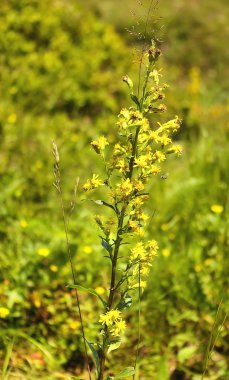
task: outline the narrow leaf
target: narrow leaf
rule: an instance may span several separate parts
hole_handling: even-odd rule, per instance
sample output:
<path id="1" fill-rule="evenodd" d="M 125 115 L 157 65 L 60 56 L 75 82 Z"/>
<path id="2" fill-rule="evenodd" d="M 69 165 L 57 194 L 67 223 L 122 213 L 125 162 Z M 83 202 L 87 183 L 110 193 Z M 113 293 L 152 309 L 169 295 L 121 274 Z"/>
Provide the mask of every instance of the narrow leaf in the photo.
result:
<path id="1" fill-rule="evenodd" d="M 92 344 L 85 339 L 87 344 L 91 351 L 92 352 L 93 360 L 95 364 L 97 372 L 98 374 L 100 371 L 100 364 L 98 352 L 96 350 L 93 346 L 93 344 Z"/>
<path id="2" fill-rule="evenodd" d="M 121 301 L 118 303 L 117 308 L 118 310 L 122 310 L 127 309 L 131 306 L 132 302 L 132 298 L 127 292 L 125 296 L 122 300 L 121 298 Z"/>
<path id="3" fill-rule="evenodd" d="M 2 372 L 2 379 L 4 379 L 6 375 L 10 360 L 12 353 L 14 342 L 14 340 L 8 344 L 6 350 L 6 354 L 4 360 Z"/>
<path id="4" fill-rule="evenodd" d="M 112 248 L 110 244 L 106 241 L 103 239 L 102 240 L 102 247 L 106 249 L 109 253 L 110 255 L 112 252 Z"/>
<path id="5" fill-rule="evenodd" d="M 133 95 L 131 95 L 131 98 L 135 104 L 139 107 L 140 107 L 140 104 L 138 99 L 137 96 Z"/>
<path id="6" fill-rule="evenodd" d="M 114 378 L 115 380 L 118 379 L 124 378 L 130 376 L 134 375 L 135 371 L 134 367 L 127 367 L 127 368 L 117 374 Z"/>
<path id="7" fill-rule="evenodd" d="M 108 343 L 108 350 L 107 352 L 108 354 L 116 349 L 120 347 L 121 343 L 121 342 L 120 338 L 119 340 L 115 340 Z"/>
<path id="8" fill-rule="evenodd" d="M 106 307 L 106 303 L 103 299 L 94 289 L 81 286 L 82 285 L 76 285 L 70 284 L 72 285 L 68 285 L 67 287 L 79 290 L 79 291 L 86 292 L 92 294 L 98 298 L 100 299 L 100 301 L 104 304 L 102 305 Z"/>

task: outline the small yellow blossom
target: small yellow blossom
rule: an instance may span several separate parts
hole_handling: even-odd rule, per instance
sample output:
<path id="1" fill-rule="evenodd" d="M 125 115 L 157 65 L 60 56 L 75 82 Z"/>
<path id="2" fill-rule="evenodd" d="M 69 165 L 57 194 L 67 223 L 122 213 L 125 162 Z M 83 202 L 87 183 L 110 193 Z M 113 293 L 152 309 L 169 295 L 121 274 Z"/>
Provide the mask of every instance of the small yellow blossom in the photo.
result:
<path id="1" fill-rule="evenodd" d="M 99 286 L 95 288 L 95 290 L 99 295 L 103 295 L 105 293 L 105 289 L 103 287 Z"/>
<path id="2" fill-rule="evenodd" d="M 213 204 L 211 207 L 211 211 L 215 213 L 216 214 L 220 214 L 222 213 L 224 209 L 222 205 L 218 204 Z"/>
<path id="3" fill-rule="evenodd" d="M 15 123 L 17 119 L 17 115 L 15 114 L 10 114 L 8 117 L 7 121 L 12 124 L 14 124 Z"/>
<path id="4" fill-rule="evenodd" d="M 104 136 L 99 137 L 98 139 L 91 142 L 91 145 L 95 151 L 95 152 L 99 154 L 100 153 L 105 149 L 106 145 L 110 145 L 109 144 L 107 140 Z"/>
<path id="5" fill-rule="evenodd" d="M 166 146 L 170 144 L 172 142 L 171 138 L 167 137 L 169 136 L 165 134 L 161 136 L 160 136 L 158 140 L 161 144 L 162 146 Z"/>
<path id="6" fill-rule="evenodd" d="M 83 253 L 90 254 L 94 251 L 93 250 L 91 246 L 87 245 L 83 246 L 82 249 Z"/>
<path id="7" fill-rule="evenodd" d="M 80 326 L 80 322 L 76 320 L 72 320 L 69 324 L 69 327 L 73 330 L 79 330 Z"/>
<path id="8" fill-rule="evenodd" d="M 50 250 L 46 247 L 40 247 L 37 251 L 38 255 L 44 257 L 45 257 L 49 256 L 50 252 Z"/>
<path id="9" fill-rule="evenodd" d="M 180 145 L 174 145 L 166 152 L 170 153 L 174 153 L 178 156 L 181 156 L 183 149 Z"/>
<path id="10" fill-rule="evenodd" d="M 131 182 L 129 178 L 125 179 L 127 180 L 122 180 L 122 182 L 121 183 L 117 185 L 117 193 L 119 196 L 119 192 L 121 196 L 125 198 L 129 196 L 132 192 L 133 191 L 133 187 Z"/>
<path id="11" fill-rule="evenodd" d="M 89 191 L 99 187 L 99 186 L 103 185 L 103 182 L 100 180 L 98 175 L 94 174 L 93 175 L 92 179 L 90 179 L 85 183 L 83 187 L 84 191 Z"/>
<path id="12" fill-rule="evenodd" d="M 197 273 L 201 272 L 203 268 L 201 264 L 196 264 L 194 268 Z"/>
<path id="13" fill-rule="evenodd" d="M 149 166 L 149 164 L 152 159 L 152 155 L 149 153 L 146 155 L 142 155 L 137 158 L 135 158 L 135 167 L 148 168 Z"/>
<path id="14" fill-rule="evenodd" d="M 138 190 L 136 191 L 140 191 L 144 190 L 144 186 L 145 187 L 142 181 L 138 180 L 134 181 L 133 180 L 133 185 L 134 189 Z"/>
<path id="15" fill-rule="evenodd" d="M 140 259 L 142 260 L 146 258 L 146 252 L 145 247 L 144 247 L 142 242 L 138 242 L 135 246 L 135 247 L 131 249 L 131 252 L 130 261 L 134 261 L 135 260 Z"/>
<path id="16" fill-rule="evenodd" d="M 165 257 L 169 257 L 171 253 L 171 250 L 169 248 L 166 248 L 162 249 L 162 255 Z"/>
<path id="17" fill-rule="evenodd" d="M 9 309 L 4 307 L 0 307 L 0 318 L 4 319 L 7 318 L 10 313 L 10 310 Z"/>
<path id="18" fill-rule="evenodd" d="M 110 331 L 112 335 L 117 337 L 118 336 L 125 331 L 126 327 L 126 325 L 125 321 L 121 320 L 120 320 L 118 321 L 114 324 L 114 325 L 110 330 Z"/>
<path id="19" fill-rule="evenodd" d="M 110 310 L 105 314 L 101 314 L 100 317 L 99 322 L 103 323 L 101 324 L 106 324 L 108 327 L 113 325 L 113 323 L 116 323 L 121 317 L 121 312 L 118 310 Z"/>
<path id="20" fill-rule="evenodd" d="M 158 161 L 159 163 L 164 161 L 166 158 L 165 154 L 157 150 L 154 154 L 153 157 L 153 159 Z"/>
<path id="21" fill-rule="evenodd" d="M 159 76 L 161 76 L 161 75 L 158 70 L 154 69 L 150 74 L 150 75 L 149 77 L 153 79 L 156 85 L 160 84 L 159 83 Z"/>
<path id="22" fill-rule="evenodd" d="M 163 231 L 167 231 L 169 229 L 169 225 L 165 223 L 161 225 L 161 230 Z"/>
<path id="23" fill-rule="evenodd" d="M 28 224 L 26 220 L 22 219 L 21 221 L 20 219 L 20 224 L 21 228 L 25 229 L 26 228 L 28 227 Z"/>
<path id="24" fill-rule="evenodd" d="M 50 265 L 50 270 L 53 272 L 57 272 L 58 271 L 58 267 L 55 265 Z"/>
<path id="25" fill-rule="evenodd" d="M 150 169 L 148 170 L 148 174 L 152 174 L 155 175 L 159 173 L 160 173 L 161 169 L 160 166 L 156 165 L 151 165 Z"/>
<path id="26" fill-rule="evenodd" d="M 149 241 L 148 242 L 147 247 L 151 250 L 157 251 L 159 247 L 158 248 L 158 244 L 156 240 L 151 240 Z"/>

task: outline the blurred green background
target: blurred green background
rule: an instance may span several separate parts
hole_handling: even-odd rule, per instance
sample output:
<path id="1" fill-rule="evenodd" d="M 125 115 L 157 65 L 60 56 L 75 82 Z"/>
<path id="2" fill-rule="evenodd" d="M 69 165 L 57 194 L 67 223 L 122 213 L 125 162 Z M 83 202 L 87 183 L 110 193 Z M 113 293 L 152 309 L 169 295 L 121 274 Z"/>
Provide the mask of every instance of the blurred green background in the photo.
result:
<path id="1" fill-rule="evenodd" d="M 69 379 L 70 375 L 83 374 L 85 361 L 75 302 L 66 286 L 72 281 L 65 251 L 65 238 L 58 198 L 53 187 L 53 169 L 52 140 L 56 141 L 60 152 L 63 188 L 66 205 L 72 200 L 75 178 L 79 175 L 81 186 L 92 173 L 102 173 L 103 167 L 90 147 L 90 141 L 103 133 L 113 142 L 116 135 L 116 117 L 121 107 L 130 105 L 126 89 L 121 79 L 126 73 L 136 80 L 138 72 L 136 53 L 143 43 L 138 34 L 143 32 L 149 1 L 76 0 L 1 0 L 0 7 L 0 262 L 0 368 L 14 338 L 14 347 L 11 355 L 9 379 Z M 164 168 L 167 179 L 154 179 L 147 212 L 154 216 L 148 228 L 148 236 L 159 241 L 160 253 L 154 264 L 147 289 L 142 297 L 142 338 L 140 349 L 140 380 L 200 380 L 206 350 L 218 306 L 222 299 L 222 304 L 218 319 L 219 323 L 229 310 L 228 293 L 229 254 L 228 247 L 228 198 L 229 126 L 228 73 L 229 8 L 226 0 L 192 0 L 163 0 L 153 8 L 147 40 L 153 32 L 158 37 L 163 53 L 160 63 L 165 81 L 170 84 L 166 101 L 168 118 L 178 114 L 183 120 L 183 126 L 177 138 L 184 148 L 184 153 L 179 160 L 171 158 Z M 88 201 L 78 201 L 70 226 L 70 241 L 79 283 L 95 288 L 102 294 L 108 289 L 109 268 L 104 259 L 93 218 L 99 210 Z M 227 320 L 217 340 L 206 376 L 208 380 L 229 379 L 229 337 Z M 110 369 L 120 370 L 123 364 L 133 365 L 135 352 L 137 320 L 137 305 L 127 317 L 128 325 L 126 338 L 121 348 L 109 361 Z M 97 337 L 99 308 L 92 297 L 82 294 L 81 298 L 88 340 L 95 341 Z"/>

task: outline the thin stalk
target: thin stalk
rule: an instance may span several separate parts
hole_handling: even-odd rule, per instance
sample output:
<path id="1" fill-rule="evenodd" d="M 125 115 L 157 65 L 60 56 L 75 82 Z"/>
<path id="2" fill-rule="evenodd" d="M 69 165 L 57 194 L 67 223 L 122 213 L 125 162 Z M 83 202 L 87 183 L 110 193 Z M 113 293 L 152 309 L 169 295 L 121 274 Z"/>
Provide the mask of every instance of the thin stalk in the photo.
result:
<path id="1" fill-rule="evenodd" d="M 139 261 L 138 272 L 138 337 L 136 353 L 135 362 L 134 366 L 135 372 L 133 376 L 133 380 L 135 380 L 137 364 L 138 364 L 139 354 L 140 349 L 141 331 L 141 265 Z"/>
<path id="2" fill-rule="evenodd" d="M 61 178 L 59 162 L 59 156 L 56 144 L 53 142 L 53 152 L 55 160 L 54 173 L 55 180 L 54 185 L 59 195 L 62 215 L 64 225 L 66 245 L 67 254 L 70 265 L 73 282 L 74 285 L 77 285 L 75 272 L 74 269 L 72 256 L 70 247 L 69 236 L 69 228 L 68 230 L 69 222 L 69 218 L 67 219 L 64 205 L 62 188 L 61 183 Z M 78 292 L 76 288 L 73 289 L 76 298 L 78 311 L 80 322 L 81 330 L 84 346 L 85 355 L 86 359 L 86 363 L 89 379 L 91 380 L 91 373 L 90 369 L 88 353 L 87 349 L 85 333 L 82 315 L 79 298 Z M 71 213 L 74 206 L 74 202 L 70 211 Z M 76 193 L 76 187 L 75 190 Z"/>

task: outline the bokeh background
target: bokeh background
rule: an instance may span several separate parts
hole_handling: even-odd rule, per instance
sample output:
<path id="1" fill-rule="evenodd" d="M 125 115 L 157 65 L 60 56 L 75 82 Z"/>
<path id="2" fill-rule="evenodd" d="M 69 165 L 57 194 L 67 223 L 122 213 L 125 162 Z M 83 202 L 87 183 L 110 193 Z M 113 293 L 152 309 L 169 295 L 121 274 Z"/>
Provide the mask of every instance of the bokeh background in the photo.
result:
<path id="1" fill-rule="evenodd" d="M 53 168 L 52 141 L 56 141 L 60 151 L 63 189 L 67 206 L 72 198 L 75 179 L 79 175 L 81 185 L 93 173 L 103 173 L 103 167 L 90 147 L 90 141 L 103 133 L 113 142 L 116 136 L 116 117 L 121 107 L 130 105 L 127 90 L 121 79 L 126 74 L 137 80 L 138 68 L 137 52 L 143 43 L 139 36 L 143 29 L 149 2 L 102 0 L 77 1 L 73 0 L 1 0 L 0 7 L 0 271 L 0 369 L 14 339 L 14 346 L 11 354 L 9 379 L 68 379 L 70 375 L 83 375 L 85 361 L 76 306 L 70 290 L 65 287 L 72 281 L 66 256 L 64 229 L 57 195 L 53 186 Z M 152 184 L 152 194 L 146 211 L 154 216 L 148 228 L 148 235 L 159 241 L 160 253 L 154 264 L 147 289 L 142 298 L 142 338 L 140 348 L 140 380 L 200 380 L 206 349 L 214 323 L 217 307 L 221 304 L 217 320 L 219 325 L 229 309 L 228 292 L 229 258 L 228 245 L 228 198 L 229 128 L 228 73 L 229 10 L 227 0 L 162 0 L 153 10 L 147 38 L 153 33 L 158 37 L 163 53 L 160 63 L 165 81 L 170 84 L 166 102 L 168 109 L 166 119 L 178 114 L 183 120 L 183 126 L 176 138 L 185 147 L 181 159 L 171 158 L 165 166 L 166 180 L 158 178 Z M 70 241 L 79 283 L 92 287 L 102 294 L 107 291 L 109 268 L 103 257 L 93 218 L 98 211 L 92 202 L 79 200 L 70 224 Z M 228 320 L 226 320 L 215 345 L 206 376 L 208 380 L 229 379 L 229 345 Z M 127 315 L 128 327 L 126 337 L 121 349 L 109 359 L 109 366 L 116 371 L 134 362 L 137 321 L 137 305 Z M 100 311 L 91 295 L 81 294 L 82 308 L 86 323 L 86 334 L 89 341 L 95 341 L 98 333 L 98 316 Z"/>

